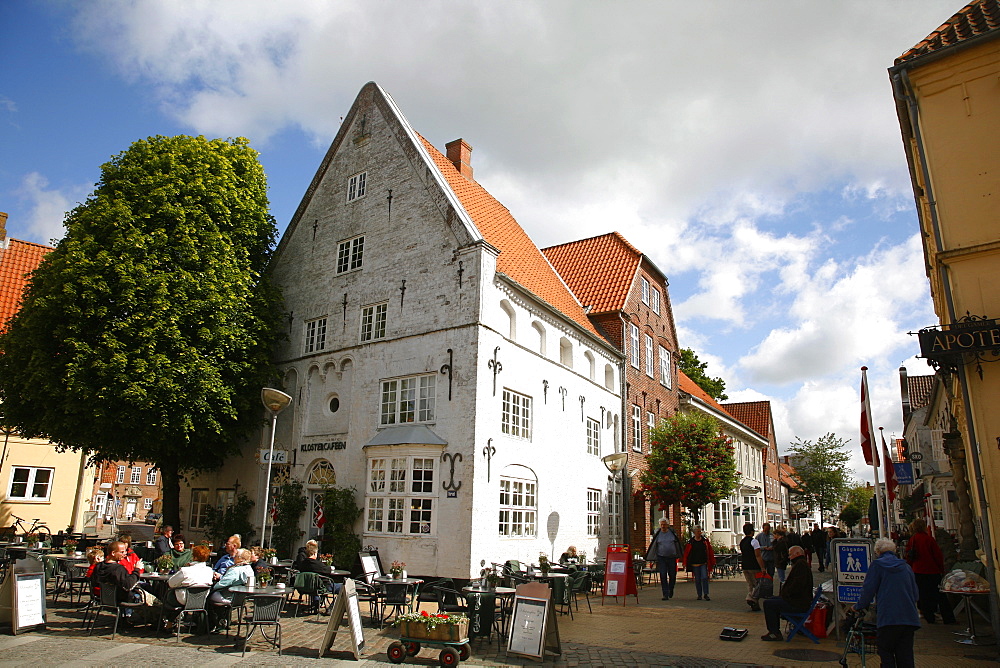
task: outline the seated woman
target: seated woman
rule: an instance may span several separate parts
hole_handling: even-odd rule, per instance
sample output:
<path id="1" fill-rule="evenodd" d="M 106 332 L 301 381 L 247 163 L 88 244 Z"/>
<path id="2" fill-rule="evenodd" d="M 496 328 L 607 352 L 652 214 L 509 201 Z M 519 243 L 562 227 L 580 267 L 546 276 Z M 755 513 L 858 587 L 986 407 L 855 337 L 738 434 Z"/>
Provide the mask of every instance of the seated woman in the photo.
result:
<path id="1" fill-rule="evenodd" d="M 251 564 L 252 554 L 250 550 L 241 548 L 235 551 L 233 558 L 233 563 L 213 586 L 213 590 L 209 597 L 208 602 L 215 605 L 230 606 L 232 599 L 232 595 L 229 590 L 233 586 L 247 586 L 254 576 Z M 228 624 L 227 620 L 220 618 L 214 632 L 218 633 L 224 631 Z"/>
<path id="2" fill-rule="evenodd" d="M 192 549 L 185 549 L 185 538 L 181 535 L 176 535 L 171 538 L 172 542 L 172 549 L 167 553 L 172 557 L 175 568 L 179 569 L 189 564 L 193 559 L 193 553 Z"/>
<path id="3" fill-rule="evenodd" d="M 117 540 L 125 545 L 125 554 L 123 559 L 119 562 L 129 574 L 138 573 L 142 573 L 144 569 L 140 566 L 141 558 L 132 550 L 131 543 L 131 536 L 128 534 L 121 534 Z"/>
<path id="4" fill-rule="evenodd" d="M 95 581 L 93 577 L 94 572 L 98 564 L 104 561 L 104 549 L 100 547 L 93 547 L 87 550 L 87 558 L 90 566 L 86 572 L 86 577 L 91 583 L 91 590 L 94 597 L 100 596 L 100 586 Z"/>
<path id="5" fill-rule="evenodd" d="M 568 547 L 567 551 L 562 554 L 559 559 L 559 563 L 564 564 L 570 563 L 574 564 L 578 562 L 578 555 L 577 548 L 572 545 Z"/>
<path id="6" fill-rule="evenodd" d="M 186 599 L 186 588 L 196 586 L 211 586 L 213 581 L 213 571 L 207 563 L 210 555 L 209 547 L 199 545 L 188 551 L 191 561 L 171 576 L 166 582 L 171 591 L 167 598 L 166 604 L 172 606 L 183 606 Z"/>

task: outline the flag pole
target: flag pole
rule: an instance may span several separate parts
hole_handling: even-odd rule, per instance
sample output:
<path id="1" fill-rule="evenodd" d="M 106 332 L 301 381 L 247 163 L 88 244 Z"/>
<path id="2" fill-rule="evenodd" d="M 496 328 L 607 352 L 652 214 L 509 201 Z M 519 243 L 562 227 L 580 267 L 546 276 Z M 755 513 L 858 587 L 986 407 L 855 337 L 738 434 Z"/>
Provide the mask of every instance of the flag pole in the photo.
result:
<path id="1" fill-rule="evenodd" d="M 863 453 L 866 459 L 866 463 L 873 467 L 876 499 L 876 505 L 877 523 L 879 534 L 885 536 L 883 514 L 884 503 L 879 476 L 879 470 L 880 465 L 878 453 L 878 449 L 873 440 L 873 427 L 868 392 L 867 373 L 867 367 L 863 365 L 862 370 L 861 398 L 862 404 L 862 409 L 860 429 Z"/>
<path id="2" fill-rule="evenodd" d="M 881 456 L 885 459 L 882 463 L 886 468 L 885 477 L 885 494 L 883 500 L 885 504 L 885 515 L 884 513 L 886 533 L 885 536 L 890 538 L 892 529 L 891 525 L 893 516 L 891 495 L 889 490 L 890 484 L 890 474 L 888 469 L 892 466 L 892 461 L 884 437 L 884 428 L 880 426 L 878 429 L 880 433 L 881 451 Z"/>

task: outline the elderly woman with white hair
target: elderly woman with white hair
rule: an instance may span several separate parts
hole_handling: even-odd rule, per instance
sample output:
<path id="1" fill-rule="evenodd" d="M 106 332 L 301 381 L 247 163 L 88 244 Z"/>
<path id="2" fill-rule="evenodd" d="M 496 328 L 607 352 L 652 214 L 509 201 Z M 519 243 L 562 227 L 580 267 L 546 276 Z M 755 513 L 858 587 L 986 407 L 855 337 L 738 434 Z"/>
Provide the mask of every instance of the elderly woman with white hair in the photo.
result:
<path id="1" fill-rule="evenodd" d="M 877 614 L 876 625 L 878 629 L 877 647 L 882 666 L 904 668 L 914 666 L 914 635 L 920 624 L 917 606 L 918 592 L 914 574 L 909 565 L 895 554 L 896 546 L 890 538 L 879 538 L 875 544 L 875 558 L 870 565 L 864 581 L 861 597 L 854 606 L 855 610 L 862 610 L 871 604 L 874 599 L 877 603 Z"/>

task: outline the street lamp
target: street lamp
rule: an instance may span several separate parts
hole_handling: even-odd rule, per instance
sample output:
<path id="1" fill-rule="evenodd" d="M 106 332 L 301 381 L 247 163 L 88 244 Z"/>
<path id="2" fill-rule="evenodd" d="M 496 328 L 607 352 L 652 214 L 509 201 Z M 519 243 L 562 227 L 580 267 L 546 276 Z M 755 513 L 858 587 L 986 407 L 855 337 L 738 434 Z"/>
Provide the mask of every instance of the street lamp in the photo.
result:
<path id="1" fill-rule="evenodd" d="M 619 472 L 624 470 L 627 464 L 628 456 L 628 452 L 622 452 L 606 455 L 601 459 L 612 476 L 613 481 Z M 624 534 L 626 525 L 624 517 L 625 509 L 625 482 L 623 473 L 622 480 L 622 504 L 620 512 L 620 520 Z M 626 542 L 623 534 L 622 541 Z"/>
<path id="2" fill-rule="evenodd" d="M 261 402 L 271 415 L 271 422 L 270 441 L 263 508 L 262 523 L 261 543 L 263 546 L 266 533 L 266 524 L 267 518 L 275 435 L 277 416 L 282 411 L 290 404 L 292 397 L 285 393 L 272 388 L 263 388 L 261 392 Z"/>

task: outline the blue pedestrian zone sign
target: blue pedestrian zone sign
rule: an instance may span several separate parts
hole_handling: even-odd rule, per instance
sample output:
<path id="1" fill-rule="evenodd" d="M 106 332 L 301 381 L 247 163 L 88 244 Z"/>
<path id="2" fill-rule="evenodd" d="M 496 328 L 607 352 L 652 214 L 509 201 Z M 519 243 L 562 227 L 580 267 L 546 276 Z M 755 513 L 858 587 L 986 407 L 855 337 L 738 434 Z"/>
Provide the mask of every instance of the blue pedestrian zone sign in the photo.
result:
<path id="1" fill-rule="evenodd" d="M 871 544 L 867 541 L 834 541 L 833 545 L 837 575 L 837 584 L 862 584 L 869 568 L 871 553 Z"/>
<path id="2" fill-rule="evenodd" d="M 895 476 L 897 484 L 904 485 L 910 485 L 914 484 L 913 468 L 911 462 L 902 462 L 893 464 Z"/>

